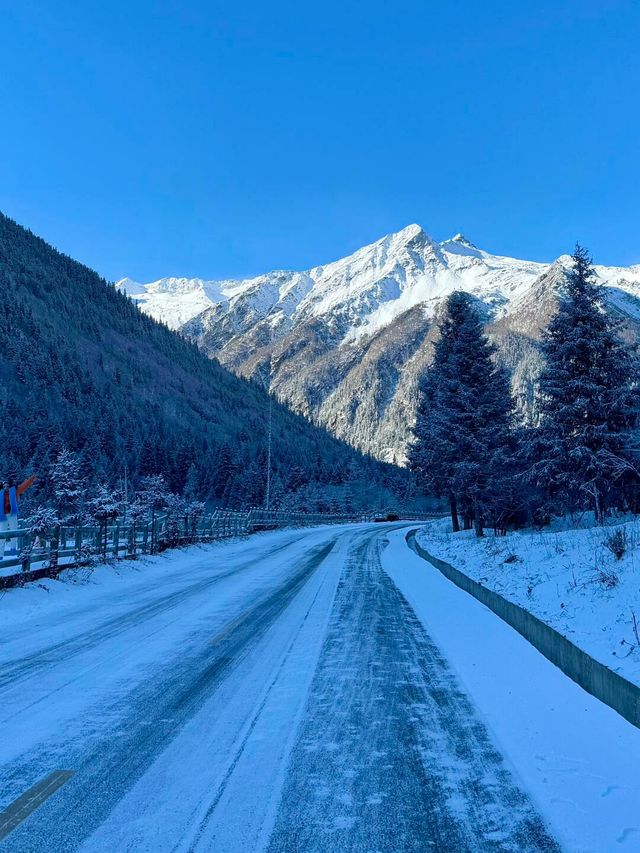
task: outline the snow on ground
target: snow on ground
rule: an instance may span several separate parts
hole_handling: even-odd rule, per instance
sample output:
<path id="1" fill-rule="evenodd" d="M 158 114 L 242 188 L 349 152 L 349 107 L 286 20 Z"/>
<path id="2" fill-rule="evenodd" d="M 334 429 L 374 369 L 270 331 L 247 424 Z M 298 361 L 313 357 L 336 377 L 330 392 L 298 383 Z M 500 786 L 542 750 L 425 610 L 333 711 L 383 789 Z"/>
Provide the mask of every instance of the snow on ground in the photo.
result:
<path id="1" fill-rule="evenodd" d="M 10 853 L 48 853 L 53 850 L 219 853 L 375 850 L 540 853 L 558 849 L 532 802 L 511 773 L 455 675 L 381 566 L 380 550 L 389 532 L 409 525 L 399 523 L 286 531 L 160 557 L 108 579 L 109 568 L 96 572 L 96 583 L 69 589 L 67 596 L 38 589 L 12 591 L 2 603 L 14 602 L 25 619 L 5 620 L 0 651 L 0 810 L 55 770 L 73 775 L 0 843 Z"/>
<path id="2" fill-rule="evenodd" d="M 640 522 L 636 520 L 605 527 L 569 527 L 558 522 L 540 531 L 517 531 L 498 538 L 489 531 L 484 539 L 477 539 L 471 530 L 451 534 L 450 520 L 444 519 L 427 527 L 417 535 L 420 543 L 431 553 L 528 610 L 607 666 L 635 683 L 640 684 Z M 621 538 L 626 543 L 624 556 L 618 560 L 607 546 L 612 537 Z M 581 524 L 592 524 L 592 518 L 584 517 Z M 634 613 L 637 619 L 637 637 L 634 628 Z"/>
<path id="3" fill-rule="evenodd" d="M 154 557 L 141 555 L 137 560 L 123 560 L 104 564 L 100 563 L 91 568 L 69 569 L 54 579 L 47 578 L 18 587 L 0 590 L 0 632 L 3 637 L 3 648 L 9 634 L 14 628 L 34 619 L 37 627 L 39 617 L 48 618 L 53 610 L 59 613 L 82 611 L 91 603 L 97 606 L 109 606 L 114 593 L 126 590 L 133 597 L 138 589 L 144 590 L 152 580 L 160 582 L 180 572 L 189 565 L 195 554 L 205 557 L 216 552 L 227 541 L 170 551 Z M 0 572 L 6 575 L 19 573 L 19 567 L 9 567 Z M 34 563 L 34 568 L 40 568 L 40 563 Z"/>
<path id="4" fill-rule="evenodd" d="M 243 537 L 169 550 L 155 556 L 141 555 L 135 560 L 112 561 L 89 568 L 69 569 L 54 579 L 47 578 L 18 587 L 0 590 L 0 664 L 9 651 L 7 644 L 17 628 L 24 628 L 18 635 L 26 639 L 30 636 L 42 643 L 47 639 L 38 633 L 41 627 L 51 626 L 54 611 L 57 629 L 75 615 L 94 620 L 100 609 L 115 610 L 148 591 L 149 587 L 180 582 L 181 575 L 188 573 L 190 579 L 204 571 L 209 575 L 224 567 L 233 566 L 255 549 L 256 561 L 268 546 L 289 544 L 299 538 L 300 530 L 289 529 L 276 532 L 253 534 L 249 540 Z M 323 536 L 326 526 L 308 529 Z M 10 567 L 1 574 L 13 574 L 19 571 L 19 567 Z M 329 529 L 342 529 L 346 526 L 339 525 Z M 19 646 L 23 653 L 29 650 Z M 216 560 L 219 555 L 221 563 Z"/>
<path id="5" fill-rule="evenodd" d="M 207 815 L 196 813 L 210 802 L 211 785 L 225 785 L 229 759 L 241 767 L 242 755 L 252 754 L 256 760 L 243 777 L 252 803 L 267 807 L 278 786 L 252 791 L 252 774 L 257 766 L 264 781 L 286 755 L 280 735 L 266 735 L 252 720 L 258 711 L 268 720 L 267 696 L 285 710 L 276 720 L 289 734 L 294 728 L 296 706 L 306 695 L 305 679 L 313 673 L 313 648 L 323 639 L 322 623 L 331 604 L 331 583 L 340 565 L 338 540 L 355 526 L 328 526 L 260 534 L 245 539 L 173 551 L 144 561 L 99 567 L 85 584 L 55 581 L 7 591 L 0 602 L 0 727 L 0 811 L 53 770 L 73 770 L 72 778 L 2 842 L 2 848 L 17 853 L 75 849 L 104 823 L 96 850 L 166 850 L 171 829 L 182 839 L 192 822 L 207 823 Z M 173 763 L 160 765 L 160 774 L 146 777 L 158 799 L 142 801 L 151 809 L 161 801 L 149 825 L 139 808 L 124 824 L 105 820 L 122 798 L 180 732 Z M 242 744 L 247 730 L 260 740 L 250 754 Z M 254 807 L 255 821 L 246 831 L 259 831 L 263 814 Z M 293 638 L 299 638 L 298 656 L 288 655 Z M 279 672 L 298 669 L 280 685 Z M 142 830 L 150 846 L 135 846 Z M 311 639 L 302 636 L 305 623 L 313 627 Z"/>
<path id="6" fill-rule="evenodd" d="M 435 643 L 384 570 L 381 557 L 389 527 L 353 539 L 336 594 L 325 641 L 291 758 L 268 853 L 336 853 L 349 851 L 479 853 L 559 853 L 559 847 L 531 801 L 508 768 L 473 705 Z"/>
<path id="7" fill-rule="evenodd" d="M 269 611 L 256 604 L 249 606 L 245 637 L 240 644 L 234 635 L 235 621 L 215 637 L 203 654 L 207 663 L 198 681 L 209 680 L 201 700 L 175 733 L 166 749 L 137 781 L 82 846 L 82 853 L 100 853 L 105 850 L 172 851 L 176 853 L 256 851 L 264 848 L 273 821 L 288 758 L 321 647 L 344 556 L 338 533 L 326 531 L 324 541 L 330 544 L 313 562 L 319 568 L 301 585 L 294 587 L 280 618 L 271 621 L 269 610 L 282 608 L 283 595 L 268 604 Z M 209 671 L 216 654 L 230 664 L 217 680 Z M 182 672 L 191 694 L 193 665 L 187 659 Z M 298 564 L 304 564 L 296 544 Z M 307 547 L 313 541 L 304 536 Z"/>
<path id="8" fill-rule="evenodd" d="M 54 770 L 72 770 L 73 776 L 0 843 L 10 853 L 41 853 L 52 850 L 246 853 L 252 851 L 404 850 L 493 851 L 556 850 L 555 836 L 569 853 L 636 850 L 640 848 L 639 731 L 571 682 L 507 625 L 414 554 L 404 540 L 407 525 L 347 525 L 275 532 L 97 569 L 86 583 L 52 581 L 6 592 L 0 601 L 0 810 Z"/>
<path id="9" fill-rule="evenodd" d="M 195 626 L 204 619 L 207 635 L 212 635 L 244 612 L 245 606 L 285 580 L 300 562 L 333 535 L 328 527 L 310 531 L 301 545 L 299 531 L 290 530 L 241 540 L 193 547 L 138 561 L 98 567 L 85 583 L 69 581 L 78 573 L 63 573 L 60 580 L 49 580 L 6 591 L 0 600 L 0 724 L 11 722 L 11 737 L 3 741 L 0 760 L 5 765 L 44 741 L 54 744 L 86 737 L 86 714 L 91 707 L 100 709 L 117 696 L 124 707 L 122 696 L 150 677 L 152 668 L 174 658 L 185 646 Z M 11 799 L 12 785 L 0 786 L 0 806 Z M 17 795 L 29 780 L 29 772 L 14 779 Z"/>
<path id="10" fill-rule="evenodd" d="M 637 770 L 640 753 L 640 731 L 575 684 L 502 620 L 407 548 L 402 531 L 389 534 L 390 544 L 383 554 L 383 564 L 457 674 L 501 750 L 549 822 L 565 850 L 575 853 L 606 853 L 640 850 L 640 775 Z M 444 535 L 438 521 L 426 526 L 418 536 L 426 547 Z M 463 568 L 469 569 L 470 557 Z"/>

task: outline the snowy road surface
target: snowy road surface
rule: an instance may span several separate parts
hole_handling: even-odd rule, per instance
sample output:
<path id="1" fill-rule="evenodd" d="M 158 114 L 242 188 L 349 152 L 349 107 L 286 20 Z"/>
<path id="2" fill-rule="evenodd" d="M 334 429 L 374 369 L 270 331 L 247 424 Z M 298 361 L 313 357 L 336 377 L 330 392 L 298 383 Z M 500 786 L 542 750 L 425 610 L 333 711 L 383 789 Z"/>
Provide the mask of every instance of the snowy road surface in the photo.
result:
<path id="1" fill-rule="evenodd" d="M 560 849 L 439 648 L 384 569 L 380 558 L 388 536 L 403 525 L 362 525 L 265 534 L 240 542 L 183 551 L 141 568 L 134 581 L 82 587 L 62 600 L 54 597 L 2 627 L 0 654 L 0 812 L 0 850 L 28 853 L 39 851 L 268 851 L 548 851 Z"/>

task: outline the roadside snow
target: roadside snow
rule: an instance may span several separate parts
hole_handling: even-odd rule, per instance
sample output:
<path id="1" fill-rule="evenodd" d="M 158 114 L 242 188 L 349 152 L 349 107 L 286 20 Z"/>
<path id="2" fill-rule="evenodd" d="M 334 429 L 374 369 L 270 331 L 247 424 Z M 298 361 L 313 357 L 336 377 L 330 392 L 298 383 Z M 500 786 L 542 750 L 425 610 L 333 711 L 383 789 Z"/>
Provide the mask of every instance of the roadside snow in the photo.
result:
<path id="1" fill-rule="evenodd" d="M 273 820 L 289 754 L 321 648 L 336 587 L 354 540 L 380 535 L 380 524 L 324 526 L 268 532 L 236 540 L 172 551 L 137 564 L 123 563 L 98 568 L 86 584 L 46 581 L 49 592 L 37 586 L 9 590 L 0 602 L 0 727 L 0 810 L 5 808 L 57 768 L 72 770 L 73 777 L 10 834 L 10 850 L 42 853 L 66 849 L 160 851 L 195 850 L 238 851 L 262 849 Z"/>
<path id="2" fill-rule="evenodd" d="M 640 684 L 640 637 L 636 636 L 633 619 L 635 614 L 640 635 L 640 523 L 635 520 L 613 526 L 563 529 L 558 525 L 539 531 L 513 532 L 498 538 L 488 531 L 486 538 L 478 540 L 470 530 L 452 534 L 448 518 L 429 525 L 418 534 L 419 542 L 431 553 L 512 601 L 522 606 L 610 668 L 636 684 Z M 605 543 L 614 535 L 626 541 L 626 552 L 620 560 L 616 559 Z"/>
<path id="3" fill-rule="evenodd" d="M 219 549 L 230 544 L 229 540 L 169 551 L 157 556 L 141 556 L 136 560 L 121 560 L 108 563 L 101 563 L 91 568 L 70 569 L 62 572 L 55 578 L 46 578 L 28 583 L 23 586 L 0 590 L 0 635 L 3 639 L 2 648 L 6 648 L 5 643 L 14 638 L 13 629 L 24 628 L 26 638 L 41 626 L 40 618 L 45 619 L 49 628 L 52 613 L 55 613 L 55 622 L 62 623 L 76 612 L 81 613 L 90 608 L 93 613 L 102 606 L 110 607 L 113 593 L 121 593 L 131 601 L 139 593 L 145 592 L 150 585 L 160 583 L 190 569 L 191 561 L 197 556 L 213 558 Z M 14 567 L 6 572 L 13 574 L 18 570 Z"/>
<path id="4" fill-rule="evenodd" d="M 112 608 L 114 592 L 118 594 L 116 603 L 134 600 L 139 595 L 146 595 L 150 587 L 173 581 L 181 584 L 181 577 L 196 578 L 203 572 L 207 575 L 233 565 L 253 550 L 258 555 L 270 545 L 292 543 L 299 539 L 301 530 L 296 528 L 252 534 L 250 538 L 245 537 L 233 538 L 168 550 L 156 556 L 141 555 L 135 560 L 122 560 L 99 563 L 90 568 L 72 568 L 62 572 L 55 578 L 46 578 L 28 583 L 23 586 L 0 589 L 0 649 L 4 650 L 9 638 L 14 639 L 13 628 L 23 628 L 25 637 L 29 637 L 38 626 L 40 617 L 47 619 L 47 627 L 51 626 L 51 614 L 55 613 L 55 622 L 61 626 L 76 611 L 83 615 L 89 608 L 93 619 L 99 607 Z M 320 540 L 327 530 L 350 530 L 350 525 L 320 525 L 312 528 L 304 528 L 304 532 L 320 534 Z M 13 575 L 18 569 L 13 567 L 5 572 Z M 39 568 L 40 564 L 34 564 L 33 568 Z M 0 650 L 0 661 L 4 658 Z"/>
<path id="5" fill-rule="evenodd" d="M 383 565 L 460 678 L 504 756 L 545 815 L 563 847 L 571 853 L 603 853 L 640 850 L 640 775 L 637 770 L 640 753 L 640 731 L 571 681 L 507 624 L 410 550 L 401 531 L 389 533 L 390 544 L 383 553 Z M 423 527 L 419 538 L 426 548 L 444 536 L 439 521 Z"/>

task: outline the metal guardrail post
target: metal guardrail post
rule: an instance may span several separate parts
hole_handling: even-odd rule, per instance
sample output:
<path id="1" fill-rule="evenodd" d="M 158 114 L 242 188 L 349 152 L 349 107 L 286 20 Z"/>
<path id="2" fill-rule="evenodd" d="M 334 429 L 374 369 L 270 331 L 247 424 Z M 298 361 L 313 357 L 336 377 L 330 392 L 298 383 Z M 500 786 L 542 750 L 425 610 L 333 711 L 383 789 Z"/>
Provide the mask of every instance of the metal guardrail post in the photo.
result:
<path id="1" fill-rule="evenodd" d="M 21 547 L 21 551 L 20 551 L 22 559 L 21 566 L 21 571 L 26 572 L 30 571 L 31 559 L 31 553 L 33 545 L 33 538 L 30 532 L 25 531 L 20 539 Z"/>
<path id="2" fill-rule="evenodd" d="M 78 527 L 75 531 L 74 544 L 75 558 L 75 562 L 79 563 L 81 559 L 82 546 L 83 538 L 83 527 Z"/>
<path id="3" fill-rule="evenodd" d="M 49 562 L 52 569 L 56 568 L 58 564 L 59 556 L 60 530 L 60 526 L 56 525 L 53 529 L 50 541 L 50 553 Z"/>

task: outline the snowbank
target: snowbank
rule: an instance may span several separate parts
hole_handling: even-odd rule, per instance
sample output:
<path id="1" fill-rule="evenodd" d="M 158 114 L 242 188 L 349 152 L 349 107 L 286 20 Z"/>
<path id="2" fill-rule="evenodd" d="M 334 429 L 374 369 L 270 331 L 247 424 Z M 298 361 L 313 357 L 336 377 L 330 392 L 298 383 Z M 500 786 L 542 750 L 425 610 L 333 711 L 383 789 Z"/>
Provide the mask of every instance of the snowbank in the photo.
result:
<path id="1" fill-rule="evenodd" d="M 563 529 L 558 526 L 539 531 L 512 532 L 503 537 L 496 537 L 489 532 L 484 540 L 478 540 L 470 530 L 452 535 L 448 519 L 425 526 L 418 534 L 418 541 L 426 550 L 529 611 L 595 658 L 633 683 L 640 684 L 640 635 L 640 594 L 640 522 L 635 520 L 613 526 Z M 624 543 L 625 554 L 618 560 L 608 546 L 614 537 Z"/>
<path id="2" fill-rule="evenodd" d="M 407 547 L 403 530 L 389 534 L 390 544 L 383 554 L 383 565 L 457 674 L 505 758 L 546 817 L 563 850 L 573 853 L 604 853 L 609 850 L 636 851 L 640 842 L 640 786 L 637 766 L 640 753 L 640 731 L 575 684 L 494 613 L 450 581 Z M 424 527 L 419 536 L 426 547 L 444 535 L 438 521 Z"/>

